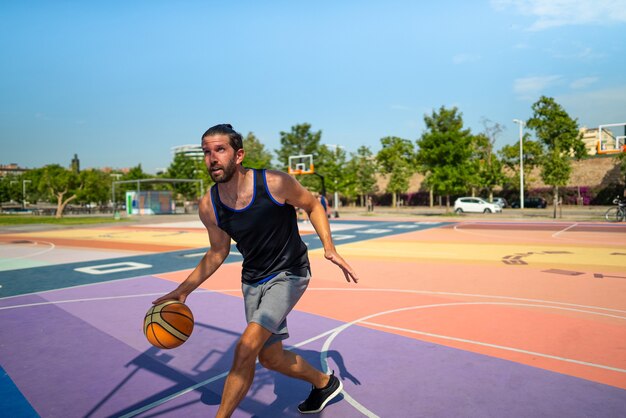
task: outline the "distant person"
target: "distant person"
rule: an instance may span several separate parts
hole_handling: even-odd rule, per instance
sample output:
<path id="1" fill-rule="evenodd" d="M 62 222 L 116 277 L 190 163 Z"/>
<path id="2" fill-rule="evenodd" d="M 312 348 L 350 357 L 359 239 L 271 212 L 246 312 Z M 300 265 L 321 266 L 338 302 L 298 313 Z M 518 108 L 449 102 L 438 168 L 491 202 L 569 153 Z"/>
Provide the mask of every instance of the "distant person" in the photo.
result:
<path id="1" fill-rule="evenodd" d="M 367 213 L 368 212 L 373 212 L 373 201 L 371 196 L 368 196 L 366 202 Z"/>
<path id="2" fill-rule="evenodd" d="M 342 382 L 333 374 L 327 375 L 316 369 L 295 352 L 284 350 L 282 341 L 289 336 L 286 318 L 305 291 L 311 276 L 307 248 L 299 236 L 295 207 L 302 208 L 308 215 L 323 245 L 325 258 L 338 266 L 348 282 L 358 282 L 357 275 L 347 262 L 338 254 L 332 241 L 329 223 L 323 208 L 316 198 L 291 176 L 279 171 L 249 169 L 242 166 L 245 153 L 242 143 L 242 136 L 226 123 L 209 128 L 202 137 L 202 146 L 206 166 L 215 184 L 200 202 L 199 215 L 209 234 L 210 248 L 194 270 L 175 290 L 155 300 L 154 305 L 172 299 L 184 302 L 189 294 L 197 288 L 217 270 L 229 254 L 231 238 L 235 240 L 238 249 L 244 258 L 242 269 L 242 288 L 248 325 L 236 345 L 233 364 L 226 380 L 217 417 L 230 417 L 247 393 L 253 381 L 257 358 L 264 367 L 310 383 L 313 387 L 307 399 L 297 407 L 301 413 L 317 413 L 342 392 Z"/>
<path id="3" fill-rule="evenodd" d="M 330 218 L 330 212 L 328 208 L 328 203 L 323 193 L 322 193 L 320 194 L 319 195 L 319 199 L 320 203 L 324 209 L 324 211 L 326 214 L 327 218 Z"/>

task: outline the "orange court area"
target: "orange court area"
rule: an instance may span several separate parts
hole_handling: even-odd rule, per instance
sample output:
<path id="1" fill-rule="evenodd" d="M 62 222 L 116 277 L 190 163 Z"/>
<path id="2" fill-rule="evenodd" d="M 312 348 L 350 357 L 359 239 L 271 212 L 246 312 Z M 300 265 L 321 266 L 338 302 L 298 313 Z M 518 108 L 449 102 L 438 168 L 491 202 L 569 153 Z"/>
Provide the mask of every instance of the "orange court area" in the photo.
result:
<path id="1" fill-rule="evenodd" d="M 348 326 L 357 325 L 486 355 L 626 389 L 626 357 L 623 350 L 626 337 L 626 250 L 626 228 L 605 225 L 549 222 L 479 222 L 467 221 L 445 226 L 340 245 L 339 251 L 357 271 L 361 281 L 356 285 L 347 283 L 338 269 L 324 258 L 322 249 L 311 251 L 313 277 L 308 291 L 295 309 L 346 322 Z M 225 264 L 202 288 L 239 296 L 240 263 Z M 189 270 L 158 275 L 163 278 L 178 282 L 184 280 Z"/>

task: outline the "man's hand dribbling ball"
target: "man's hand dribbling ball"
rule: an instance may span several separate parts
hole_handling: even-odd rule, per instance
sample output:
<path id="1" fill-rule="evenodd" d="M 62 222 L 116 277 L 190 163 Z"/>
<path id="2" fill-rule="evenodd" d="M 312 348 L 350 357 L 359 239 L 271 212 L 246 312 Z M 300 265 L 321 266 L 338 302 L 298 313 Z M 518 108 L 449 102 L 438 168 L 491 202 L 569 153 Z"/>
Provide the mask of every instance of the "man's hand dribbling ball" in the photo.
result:
<path id="1" fill-rule="evenodd" d="M 182 302 L 175 300 L 169 300 L 151 307 L 146 314 L 144 320 L 144 333 L 149 342 L 157 348 L 170 349 L 180 346 L 187 340 L 193 331 L 194 323 L 193 315 L 190 309 Z"/>

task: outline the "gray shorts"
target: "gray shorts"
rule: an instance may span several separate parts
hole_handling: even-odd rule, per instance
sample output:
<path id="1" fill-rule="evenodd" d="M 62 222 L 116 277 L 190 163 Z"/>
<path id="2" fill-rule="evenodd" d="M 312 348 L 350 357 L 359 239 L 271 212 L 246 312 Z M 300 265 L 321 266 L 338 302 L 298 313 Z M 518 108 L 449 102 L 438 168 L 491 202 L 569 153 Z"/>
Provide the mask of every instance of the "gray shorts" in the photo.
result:
<path id="1" fill-rule="evenodd" d="M 286 272 L 282 272 L 265 283 L 249 284 L 242 283 L 246 317 L 248 323 L 254 322 L 273 333 L 264 346 L 266 347 L 289 337 L 286 318 L 288 314 L 294 307 L 306 290 L 310 279 L 310 273 L 303 277 Z"/>

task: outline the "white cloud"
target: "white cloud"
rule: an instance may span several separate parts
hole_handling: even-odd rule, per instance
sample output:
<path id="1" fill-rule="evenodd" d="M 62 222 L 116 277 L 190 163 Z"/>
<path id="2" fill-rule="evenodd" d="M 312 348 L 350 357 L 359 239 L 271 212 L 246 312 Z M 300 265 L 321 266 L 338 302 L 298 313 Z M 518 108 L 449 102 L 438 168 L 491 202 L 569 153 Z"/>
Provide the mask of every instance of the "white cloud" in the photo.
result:
<path id="1" fill-rule="evenodd" d="M 479 60 L 480 56 L 475 54 L 461 53 L 454 56 L 453 55 L 452 61 L 455 65 L 459 65 L 461 64 L 475 62 Z"/>
<path id="2" fill-rule="evenodd" d="M 514 80 L 513 90 L 519 99 L 528 99 L 532 100 L 540 98 L 539 97 L 545 89 L 560 82 L 563 77 L 559 75 L 552 75 L 548 76 L 541 76 L 521 78 Z"/>
<path id="3" fill-rule="evenodd" d="M 583 60 L 587 61 L 594 60 L 606 57 L 606 54 L 597 52 L 590 47 L 582 45 L 579 43 L 573 43 L 570 47 L 560 46 L 554 47 L 551 49 L 546 49 L 546 52 L 550 53 L 553 57 L 558 59 L 575 60 L 579 61 Z M 570 52 L 569 49 L 574 49 Z"/>
<path id="4" fill-rule="evenodd" d="M 584 77 L 573 81 L 569 86 L 573 89 L 582 89 L 587 87 L 595 83 L 599 80 L 598 77 Z"/>
<path id="5" fill-rule="evenodd" d="M 528 29 L 536 31 L 567 25 L 601 25 L 615 23 L 626 23 L 626 0 L 553 0 L 549 1 L 543 0 L 491 0 L 492 7 L 499 11 L 512 9 L 523 15 L 537 18 Z"/>

